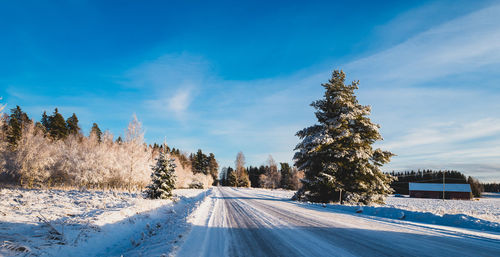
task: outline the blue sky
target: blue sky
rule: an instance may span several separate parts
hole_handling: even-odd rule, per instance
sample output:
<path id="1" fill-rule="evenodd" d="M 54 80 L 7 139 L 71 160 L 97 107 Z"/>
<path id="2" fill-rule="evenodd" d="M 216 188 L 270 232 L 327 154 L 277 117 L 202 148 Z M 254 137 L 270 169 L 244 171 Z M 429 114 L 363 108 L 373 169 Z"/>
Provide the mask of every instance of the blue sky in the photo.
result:
<path id="1" fill-rule="evenodd" d="M 333 69 L 343 69 L 351 80 L 360 80 L 359 102 L 372 106 L 372 120 L 381 125 L 381 132 L 385 140 L 376 144 L 397 154 L 385 171 L 425 168 L 456 169 L 485 181 L 500 181 L 500 12 L 500 5 L 492 1 L 353 1 L 344 4 L 333 1 L 250 1 L 74 1 L 1 1 L 0 6 L 0 95 L 9 108 L 19 105 L 37 120 L 45 109 L 50 112 L 56 107 L 66 116 L 76 113 L 86 134 L 94 121 L 117 136 L 122 134 L 134 112 L 143 123 L 148 143 L 161 142 L 165 136 L 170 145 L 189 151 L 202 150 L 215 153 L 222 166 L 232 165 L 238 151 L 244 151 L 249 165 L 262 165 L 270 153 L 278 162 L 292 162 L 293 148 L 298 142 L 294 132 L 315 122 L 313 110 L 308 104 L 322 96 L 321 83 L 328 79 Z"/>

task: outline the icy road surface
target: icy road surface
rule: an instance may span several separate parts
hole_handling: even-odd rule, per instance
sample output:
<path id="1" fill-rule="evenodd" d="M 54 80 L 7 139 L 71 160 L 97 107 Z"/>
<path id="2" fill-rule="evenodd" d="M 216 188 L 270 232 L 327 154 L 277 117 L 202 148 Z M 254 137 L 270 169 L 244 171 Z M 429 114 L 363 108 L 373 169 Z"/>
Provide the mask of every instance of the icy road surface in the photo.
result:
<path id="1" fill-rule="evenodd" d="M 500 234 L 492 232 L 485 232 L 411 222 L 333 210 L 316 205 L 296 203 L 270 191 L 220 187 L 214 189 L 211 196 L 204 201 L 191 219 L 193 227 L 181 249 L 177 252 L 177 256 L 500 256 Z"/>

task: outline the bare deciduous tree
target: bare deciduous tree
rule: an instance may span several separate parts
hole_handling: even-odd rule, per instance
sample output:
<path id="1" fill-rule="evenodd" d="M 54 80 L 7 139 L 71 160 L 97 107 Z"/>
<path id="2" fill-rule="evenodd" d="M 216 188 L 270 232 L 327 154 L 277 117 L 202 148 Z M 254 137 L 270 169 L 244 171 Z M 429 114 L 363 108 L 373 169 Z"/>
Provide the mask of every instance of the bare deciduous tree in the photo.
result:
<path id="1" fill-rule="evenodd" d="M 278 170 L 277 164 L 271 155 L 269 155 L 266 165 L 266 173 L 261 175 L 260 178 L 261 184 L 264 188 L 268 188 L 275 189 L 279 187 L 280 183 L 281 175 Z"/>

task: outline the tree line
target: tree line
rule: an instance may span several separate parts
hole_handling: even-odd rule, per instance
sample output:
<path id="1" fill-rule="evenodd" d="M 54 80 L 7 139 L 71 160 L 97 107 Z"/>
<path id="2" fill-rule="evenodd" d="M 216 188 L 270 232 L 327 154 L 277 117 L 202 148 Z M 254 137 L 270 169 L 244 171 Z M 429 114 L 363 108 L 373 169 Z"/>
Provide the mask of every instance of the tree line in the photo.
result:
<path id="1" fill-rule="evenodd" d="M 500 192 L 500 183 L 485 183 L 481 185 L 484 187 L 484 192 Z"/>
<path id="2" fill-rule="evenodd" d="M 142 190 L 150 183 L 152 168 L 155 159 L 163 150 L 175 159 L 177 167 L 175 172 L 177 177 L 176 187 L 209 187 L 216 179 L 217 161 L 212 153 L 206 155 L 199 150 L 203 163 L 199 162 L 180 150 L 157 144 L 147 145 L 144 140 L 144 133 L 141 124 L 135 115 L 125 131 L 124 136 L 116 138 L 108 131 L 102 131 L 96 123 L 92 125 L 89 135 L 85 136 L 82 132 L 77 115 L 74 113 L 66 120 L 56 107 L 51 115 L 44 111 L 40 120 L 36 121 L 30 118 L 18 105 L 7 114 L 3 114 L 0 118 L 0 183 L 16 184 L 25 187 L 81 187 L 101 189 L 117 189 Z"/>
<path id="3" fill-rule="evenodd" d="M 291 190 L 296 190 L 300 188 L 301 184 L 301 180 L 304 176 L 302 171 L 298 171 L 295 167 L 291 167 L 288 163 L 279 163 L 280 167 L 278 169 L 278 165 L 271 155 L 269 157 L 265 165 L 261 165 L 260 167 L 255 167 L 251 166 L 245 167 L 245 158 L 243 152 L 238 152 L 235 163 L 235 170 L 231 167 L 223 167 L 221 171 L 220 180 L 220 184 L 224 186 L 244 187 L 263 188 L 275 189 L 279 188 Z"/>

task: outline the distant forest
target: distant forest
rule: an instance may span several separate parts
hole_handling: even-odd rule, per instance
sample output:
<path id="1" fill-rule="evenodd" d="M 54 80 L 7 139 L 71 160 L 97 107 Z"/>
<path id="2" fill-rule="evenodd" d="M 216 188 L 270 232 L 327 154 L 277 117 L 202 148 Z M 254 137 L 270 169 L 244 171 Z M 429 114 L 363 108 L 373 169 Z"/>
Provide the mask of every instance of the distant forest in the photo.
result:
<path id="1" fill-rule="evenodd" d="M 484 183 L 483 186 L 484 188 L 484 192 L 500 192 L 500 183 Z"/>
<path id="2" fill-rule="evenodd" d="M 421 170 L 415 171 L 411 171 L 399 172 L 394 172 L 388 173 L 397 178 L 389 185 L 394 189 L 396 194 L 409 194 L 409 182 L 428 183 L 443 183 L 443 174 L 444 176 L 444 182 L 450 184 L 462 184 L 467 183 L 471 185 L 472 194 L 476 197 L 480 197 L 482 192 L 493 192 L 486 189 L 485 184 L 481 184 L 478 180 L 472 177 L 467 177 L 462 173 L 458 171 L 450 170 L 439 171 L 427 170 Z M 494 185 L 499 185 L 497 184 L 491 184 Z"/>
<path id="3" fill-rule="evenodd" d="M 220 185 L 225 186 L 247 187 L 276 189 L 279 188 L 290 190 L 298 190 L 302 185 L 301 181 L 304 177 L 304 173 L 295 167 L 291 166 L 287 163 L 279 163 L 279 168 L 272 156 L 270 155 L 265 165 L 261 165 L 260 167 L 252 167 L 254 166 L 245 167 L 245 158 L 242 152 L 239 152 L 235 162 L 235 170 L 231 167 L 223 167 L 221 171 L 220 181 Z"/>

